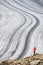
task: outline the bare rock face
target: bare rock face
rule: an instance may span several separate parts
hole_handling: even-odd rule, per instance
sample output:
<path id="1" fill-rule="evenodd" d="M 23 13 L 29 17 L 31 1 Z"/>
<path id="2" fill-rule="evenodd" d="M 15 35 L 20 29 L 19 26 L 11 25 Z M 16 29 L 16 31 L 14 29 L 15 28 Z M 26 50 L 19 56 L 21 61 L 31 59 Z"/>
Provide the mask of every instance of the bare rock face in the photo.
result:
<path id="1" fill-rule="evenodd" d="M 19 60 L 10 60 L 4 61 L 1 63 L 0 64 L 1 65 L 43 65 L 43 55 L 41 54 L 37 54 L 34 56 L 27 57 Z"/>
<path id="2" fill-rule="evenodd" d="M 31 61 L 30 64 L 31 65 L 36 65 L 41 61 L 39 60 L 33 60 L 35 61 Z"/>

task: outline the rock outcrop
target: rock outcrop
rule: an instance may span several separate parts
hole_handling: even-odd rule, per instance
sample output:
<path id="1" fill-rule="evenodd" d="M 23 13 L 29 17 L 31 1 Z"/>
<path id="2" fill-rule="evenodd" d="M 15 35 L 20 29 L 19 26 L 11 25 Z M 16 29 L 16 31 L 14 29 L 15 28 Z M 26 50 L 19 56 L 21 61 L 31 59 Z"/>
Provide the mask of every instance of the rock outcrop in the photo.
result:
<path id="1" fill-rule="evenodd" d="M 2 61 L 0 64 L 1 65 L 43 65 L 43 54 L 37 54 L 34 56 L 32 56 L 21 59 L 17 60 L 10 60 Z"/>

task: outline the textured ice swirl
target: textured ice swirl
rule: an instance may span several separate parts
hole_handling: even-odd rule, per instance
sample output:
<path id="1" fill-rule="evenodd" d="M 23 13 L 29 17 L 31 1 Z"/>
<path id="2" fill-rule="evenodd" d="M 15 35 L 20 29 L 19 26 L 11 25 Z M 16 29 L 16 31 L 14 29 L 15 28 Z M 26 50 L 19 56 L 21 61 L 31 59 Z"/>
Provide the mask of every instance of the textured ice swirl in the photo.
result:
<path id="1" fill-rule="evenodd" d="M 36 53 L 37 53 L 41 54 L 39 53 L 43 54 L 43 0 L 0 0 L 0 60 L 2 60 L 6 59 L 4 60 L 9 59 L 19 59 L 24 57 L 33 55 L 33 51 L 34 45 L 37 49 Z"/>

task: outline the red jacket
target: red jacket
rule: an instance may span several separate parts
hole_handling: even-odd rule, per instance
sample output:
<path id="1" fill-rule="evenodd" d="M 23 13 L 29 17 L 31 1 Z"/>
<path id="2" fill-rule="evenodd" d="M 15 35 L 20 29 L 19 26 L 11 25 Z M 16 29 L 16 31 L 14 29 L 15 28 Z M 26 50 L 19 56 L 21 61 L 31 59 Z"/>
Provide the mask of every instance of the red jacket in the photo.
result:
<path id="1" fill-rule="evenodd" d="M 33 51 L 35 54 L 36 50 L 36 47 L 34 47 Z"/>

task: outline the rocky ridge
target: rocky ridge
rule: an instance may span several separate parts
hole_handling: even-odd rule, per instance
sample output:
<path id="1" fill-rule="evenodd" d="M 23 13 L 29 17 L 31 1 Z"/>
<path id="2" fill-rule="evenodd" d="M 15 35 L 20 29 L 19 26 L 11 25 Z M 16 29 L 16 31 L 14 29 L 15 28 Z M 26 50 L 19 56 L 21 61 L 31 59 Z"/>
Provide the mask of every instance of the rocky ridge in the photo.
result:
<path id="1" fill-rule="evenodd" d="M 37 54 L 34 56 L 32 56 L 24 58 L 17 60 L 10 60 L 2 61 L 0 64 L 1 65 L 43 65 L 43 54 Z"/>

